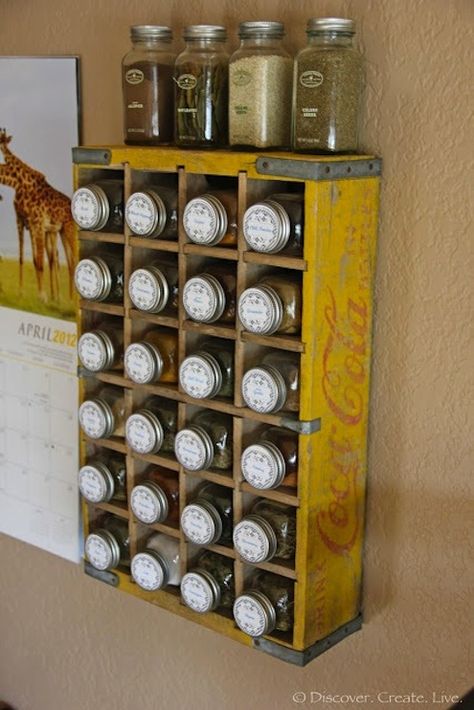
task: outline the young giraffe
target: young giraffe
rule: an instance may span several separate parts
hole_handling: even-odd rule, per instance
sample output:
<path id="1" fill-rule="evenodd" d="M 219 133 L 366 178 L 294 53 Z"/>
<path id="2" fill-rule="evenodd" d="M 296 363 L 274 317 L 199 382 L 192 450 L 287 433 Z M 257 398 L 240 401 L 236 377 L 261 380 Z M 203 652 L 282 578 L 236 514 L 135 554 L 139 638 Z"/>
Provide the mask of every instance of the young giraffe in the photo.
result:
<path id="1" fill-rule="evenodd" d="M 57 248 L 57 234 L 60 234 L 67 261 L 69 276 L 69 295 L 72 296 L 73 277 L 75 254 L 74 250 L 75 236 L 75 227 L 71 216 L 69 198 L 49 185 L 44 175 L 29 166 L 14 155 L 7 146 L 11 140 L 4 129 L 0 129 L 0 147 L 6 162 L 0 165 L 0 183 L 12 187 L 15 191 L 14 203 L 19 241 L 20 292 L 23 285 L 23 268 L 24 234 L 25 227 L 30 232 L 34 264 L 40 298 L 44 301 L 46 297 L 43 280 L 45 249 L 49 265 L 51 297 L 56 301 L 59 296 L 59 258 Z"/>

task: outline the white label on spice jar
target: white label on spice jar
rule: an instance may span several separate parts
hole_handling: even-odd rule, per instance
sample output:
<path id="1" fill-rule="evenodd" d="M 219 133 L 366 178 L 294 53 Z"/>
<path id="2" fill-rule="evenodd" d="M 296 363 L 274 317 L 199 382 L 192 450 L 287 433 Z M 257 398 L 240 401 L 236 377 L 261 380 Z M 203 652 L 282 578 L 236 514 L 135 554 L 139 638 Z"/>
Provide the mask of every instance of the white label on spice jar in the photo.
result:
<path id="1" fill-rule="evenodd" d="M 164 578 L 163 569 L 159 562 L 151 555 L 147 553 L 139 553 L 133 557 L 131 564 L 131 574 L 136 583 L 143 589 L 147 591 L 154 591 L 159 589 L 163 586 Z"/>
<path id="2" fill-rule="evenodd" d="M 267 413 L 271 412 L 277 407 L 279 394 L 277 382 L 273 376 L 267 371 L 261 368 L 253 368 L 245 373 L 242 382 L 242 395 L 247 405 L 255 411 L 262 413 Z"/>
<path id="3" fill-rule="evenodd" d="M 249 484 L 259 489 L 269 489 L 273 487 L 278 479 L 280 471 L 277 461 L 273 452 L 263 445 L 254 444 L 248 447 L 244 450 L 241 460 L 241 469 L 244 477 Z"/>
<path id="4" fill-rule="evenodd" d="M 250 332 L 264 334 L 269 332 L 274 325 L 275 317 L 275 307 L 270 297 L 262 290 L 258 288 L 247 288 L 240 298 L 238 307 L 239 317 L 245 329 Z"/>
<path id="5" fill-rule="evenodd" d="M 144 78 L 144 74 L 142 70 L 135 68 L 130 68 L 125 74 L 125 78 L 127 82 L 132 85 L 137 85 L 143 82 Z"/>
<path id="6" fill-rule="evenodd" d="M 78 356 L 83 366 L 90 371 L 95 372 L 99 372 L 104 368 L 107 361 L 107 351 L 103 341 L 102 341 L 100 337 L 93 333 L 84 333 L 80 338 L 78 344 Z"/>
<path id="7" fill-rule="evenodd" d="M 234 529 L 233 538 L 234 545 L 242 558 L 246 561 L 254 564 L 262 562 L 268 558 L 270 546 L 268 538 L 261 526 L 257 523 L 251 520 L 247 520 L 243 519 Z"/>
<path id="8" fill-rule="evenodd" d="M 263 635 L 267 627 L 267 616 L 262 604 L 252 596 L 244 594 L 236 599 L 233 609 L 234 618 L 237 624 L 242 631 L 252 637 L 259 637 Z"/>
<path id="9" fill-rule="evenodd" d="M 99 403 L 90 400 L 86 400 L 80 407 L 79 412 L 79 421 L 81 428 L 86 435 L 92 438 L 97 439 L 103 437 L 107 431 L 107 419 L 104 410 Z"/>
<path id="10" fill-rule="evenodd" d="M 85 544 L 85 554 L 87 559 L 94 568 L 103 571 L 109 569 L 112 564 L 112 560 L 113 556 L 111 548 L 107 541 L 97 534 L 91 533 L 87 538 Z"/>
<path id="11" fill-rule="evenodd" d="M 184 229 L 189 239 L 195 243 L 200 244 L 208 244 L 213 242 L 216 237 L 218 226 L 218 215 L 215 208 L 206 200 L 199 198 L 195 198 L 186 206 L 183 217 L 183 223 Z"/>
<path id="12" fill-rule="evenodd" d="M 130 416 L 127 420 L 125 430 L 125 434 L 127 442 L 132 449 L 136 452 L 142 454 L 156 453 L 162 445 L 157 439 L 157 432 L 151 421 L 144 416 L 137 413 Z"/>
<path id="13" fill-rule="evenodd" d="M 78 264 L 75 270 L 74 280 L 77 291 L 84 299 L 93 300 L 99 298 L 103 289 L 104 283 L 103 276 L 99 267 L 92 259 L 83 259 Z"/>
<path id="14" fill-rule="evenodd" d="M 128 288 L 130 297 L 134 305 L 140 310 L 149 311 L 155 308 L 160 296 L 159 286 L 155 277 L 146 269 L 138 269 L 131 274 Z"/>
<path id="15" fill-rule="evenodd" d="M 139 485 L 132 490 L 130 505 L 137 519 L 144 523 L 151 524 L 161 521 L 162 507 L 156 496 L 151 489 L 145 486 Z"/>
<path id="16" fill-rule="evenodd" d="M 187 314 L 195 321 L 203 322 L 207 322 L 215 316 L 218 305 L 215 289 L 204 278 L 196 277 L 191 279 L 185 284 L 183 294 L 183 304 Z"/>
<path id="17" fill-rule="evenodd" d="M 213 540 L 216 533 L 215 523 L 207 510 L 198 504 L 190 504 L 184 508 L 181 518 L 181 527 L 186 537 L 192 542 L 198 545 L 203 545 L 210 544 Z"/>
<path id="18" fill-rule="evenodd" d="M 247 210 L 244 216 L 243 232 L 247 244 L 254 250 L 258 252 L 270 252 L 277 247 L 279 243 L 281 226 L 277 215 L 272 207 L 264 204 L 259 204 L 251 207 Z"/>
<path id="19" fill-rule="evenodd" d="M 127 200 L 125 211 L 125 218 L 128 225 L 133 233 L 142 236 L 147 236 L 153 231 L 157 218 L 157 209 L 152 199 L 144 193 L 135 193 Z"/>
<path id="20" fill-rule="evenodd" d="M 184 575 L 181 585 L 181 592 L 183 600 L 188 607 L 199 613 L 203 613 L 208 612 L 212 608 L 214 600 L 211 587 L 203 577 L 197 573 L 190 572 Z"/>
<path id="21" fill-rule="evenodd" d="M 124 357 L 124 366 L 127 376 L 133 381 L 138 384 L 146 384 L 154 381 L 156 373 L 156 363 L 150 350 L 142 344 L 138 343 L 133 343 L 126 349 Z"/>
<path id="22" fill-rule="evenodd" d="M 71 202 L 71 212 L 74 220 L 80 228 L 85 230 L 90 229 L 94 229 L 100 220 L 100 207 L 98 199 L 90 189 L 86 188 L 80 188 L 74 192 Z"/>
<path id="23" fill-rule="evenodd" d="M 98 469 L 93 466 L 85 465 L 79 470 L 79 490 L 85 499 L 93 503 L 98 503 L 104 500 L 107 494 L 107 487 L 104 477 Z"/>
<path id="24" fill-rule="evenodd" d="M 198 356 L 190 356 L 183 361 L 179 371 L 179 380 L 182 387 L 187 394 L 198 399 L 209 397 L 214 390 L 216 383 L 215 374 L 211 366 L 202 358 Z"/>
<path id="25" fill-rule="evenodd" d="M 205 467 L 207 459 L 207 450 L 204 442 L 197 432 L 187 429 L 183 429 L 175 436 L 175 454 L 177 459 L 186 469 L 196 471 L 201 470 Z"/>
<path id="26" fill-rule="evenodd" d="M 308 70 L 301 73 L 299 80 L 300 84 L 306 88 L 316 88 L 322 84 L 323 80 L 323 75 L 319 71 L 313 70 Z"/>
<path id="27" fill-rule="evenodd" d="M 197 78 L 191 74 L 187 73 L 179 76 L 176 82 L 179 87 L 184 90 L 189 90 L 195 88 L 197 84 Z"/>

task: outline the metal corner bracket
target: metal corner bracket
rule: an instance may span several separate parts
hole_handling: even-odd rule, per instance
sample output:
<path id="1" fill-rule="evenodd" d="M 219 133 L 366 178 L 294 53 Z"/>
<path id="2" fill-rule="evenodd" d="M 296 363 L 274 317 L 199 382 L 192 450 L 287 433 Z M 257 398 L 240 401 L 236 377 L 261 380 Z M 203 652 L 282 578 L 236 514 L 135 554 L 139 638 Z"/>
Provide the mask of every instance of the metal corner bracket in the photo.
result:
<path id="1" fill-rule="evenodd" d="M 107 571 L 101 571 L 96 569 L 86 561 L 84 561 L 84 572 L 88 575 L 111 586 L 115 587 L 119 587 L 119 577 L 115 573 Z"/>
<path id="2" fill-rule="evenodd" d="M 318 181 L 374 177 L 380 176 L 382 171 L 382 162 L 381 158 L 359 159 L 355 155 L 353 159 L 324 161 L 304 160 L 288 158 L 280 158 L 261 156 L 256 159 L 256 171 L 263 175 L 268 175 Z"/>
<path id="3" fill-rule="evenodd" d="M 74 147 L 72 150 L 72 157 L 74 165 L 75 164 L 105 165 L 110 165 L 111 159 L 111 151 L 107 148 L 98 148 Z"/>
<path id="4" fill-rule="evenodd" d="M 303 420 L 293 419 L 290 417 L 282 417 L 281 424 L 284 427 L 300 434 L 311 434 L 315 432 L 320 431 L 321 427 L 321 419 L 317 418 L 312 420 Z"/>

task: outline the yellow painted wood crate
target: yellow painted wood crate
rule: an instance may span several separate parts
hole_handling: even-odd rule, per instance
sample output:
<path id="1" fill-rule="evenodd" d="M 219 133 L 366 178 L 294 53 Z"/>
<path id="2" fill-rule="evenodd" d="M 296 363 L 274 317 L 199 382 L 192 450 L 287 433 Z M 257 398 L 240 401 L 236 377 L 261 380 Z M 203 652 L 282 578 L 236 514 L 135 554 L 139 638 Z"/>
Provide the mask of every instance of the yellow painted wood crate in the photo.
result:
<path id="1" fill-rule="evenodd" d="M 133 595 L 284 660 L 301 666 L 361 626 L 361 583 L 367 465 L 366 460 L 371 351 L 373 289 L 381 160 L 370 156 L 304 156 L 281 152 L 264 154 L 222 151 L 188 151 L 172 148 L 97 147 L 73 149 L 75 188 L 108 177 L 123 178 L 125 198 L 153 179 L 153 174 L 174 176 L 178 191 L 178 241 L 136 238 L 126 227 L 123 234 L 78 231 L 80 253 L 99 253 L 105 243 L 123 255 L 126 284 L 133 268 L 135 254 L 149 254 L 150 259 L 165 253 L 177 259 L 180 293 L 196 259 L 218 259 L 236 266 L 238 296 L 255 278 L 255 274 L 271 266 L 300 274 L 303 300 L 301 336 L 262 336 L 244 332 L 239 322 L 233 327 L 190 322 L 181 303 L 175 317 L 147 314 L 134 309 L 125 288 L 124 305 L 80 301 L 80 324 L 94 312 L 114 315 L 123 326 L 124 347 L 130 344 L 136 320 L 177 329 L 180 363 L 189 352 L 189 340 L 198 334 L 228 339 L 235 343 L 235 399 L 231 402 L 218 398 L 197 401 L 175 386 L 159 384 L 140 387 L 119 373 L 98 374 L 96 380 L 123 388 L 127 415 L 147 392 L 178 402 L 178 429 L 183 427 L 194 404 L 233 416 L 233 469 L 229 476 L 212 471 L 186 472 L 175 459 L 162 455 L 138 456 L 128 449 L 122 437 L 99 440 L 98 445 L 126 456 L 128 496 L 144 463 L 167 467 L 179 477 L 181 510 L 189 500 L 191 478 L 209 480 L 232 489 L 234 524 L 238 524 L 253 498 L 264 497 L 296 508 L 297 534 L 295 563 L 271 561 L 256 566 L 294 581 L 294 629 L 289 634 L 275 633 L 255 640 L 242 632 L 228 613 L 197 614 L 183 604 L 176 587 L 148 593 L 140 589 L 123 569 L 100 573 L 85 562 L 86 572 Z M 294 181 L 304 190 L 304 252 L 300 258 L 249 251 L 242 233 L 242 217 L 248 206 L 272 192 L 281 192 Z M 240 387 L 248 349 L 268 347 L 290 351 L 300 359 L 300 411 L 261 415 L 244 406 Z M 299 433 L 298 489 L 257 490 L 243 480 L 240 465 L 243 429 L 257 422 L 286 427 Z M 194 195 L 197 176 L 223 176 L 238 194 L 238 242 L 235 248 L 201 246 L 188 242 L 181 219 L 186 201 Z M 128 521 L 132 556 L 140 549 L 147 534 L 157 529 L 179 540 L 182 572 L 189 570 L 193 556 L 180 528 L 158 523 L 146 530 L 126 505 L 83 503 L 85 535 L 104 510 Z M 243 591 L 250 566 L 242 562 L 233 548 L 214 544 L 209 548 L 233 560 L 237 595 Z M 82 438 L 82 461 L 92 445 Z M 84 376 L 82 392 L 90 386 L 90 378 Z"/>

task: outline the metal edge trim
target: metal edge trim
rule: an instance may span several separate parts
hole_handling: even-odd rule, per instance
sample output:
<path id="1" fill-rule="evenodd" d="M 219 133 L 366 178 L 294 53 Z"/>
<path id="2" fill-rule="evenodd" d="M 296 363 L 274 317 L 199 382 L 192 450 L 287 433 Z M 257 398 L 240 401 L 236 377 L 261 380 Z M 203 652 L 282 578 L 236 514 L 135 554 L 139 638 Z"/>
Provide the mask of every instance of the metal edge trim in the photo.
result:
<path id="1" fill-rule="evenodd" d="M 111 150 L 107 148 L 89 148 L 80 146 L 72 148 L 72 157 L 73 163 L 78 164 L 103 165 L 110 165 L 111 161 Z"/>
<path id="2" fill-rule="evenodd" d="M 341 160 L 323 161 L 297 160 L 289 158 L 276 158 L 263 156 L 256 159 L 256 171 L 263 175 L 267 175 L 296 178 L 319 181 L 374 177 L 379 177 L 382 172 L 382 160 L 378 158 L 361 159 Z"/>

